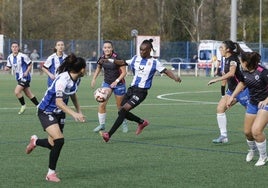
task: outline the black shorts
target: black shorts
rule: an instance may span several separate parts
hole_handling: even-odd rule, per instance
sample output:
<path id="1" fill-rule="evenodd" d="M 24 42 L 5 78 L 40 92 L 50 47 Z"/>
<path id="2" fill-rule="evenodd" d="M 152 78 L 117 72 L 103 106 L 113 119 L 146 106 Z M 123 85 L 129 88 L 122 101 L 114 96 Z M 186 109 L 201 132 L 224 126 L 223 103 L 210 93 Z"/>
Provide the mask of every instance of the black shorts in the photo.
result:
<path id="1" fill-rule="evenodd" d="M 19 85 L 25 88 L 30 87 L 30 81 L 23 79 L 19 79 L 18 81 L 18 85 Z"/>
<path id="2" fill-rule="evenodd" d="M 121 106 L 122 106 L 127 103 L 133 107 L 131 108 L 134 108 L 140 104 L 146 97 L 148 93 L 148 89 L 146 89 L 135 87 L 129 87 L 126 94 L 125 95 L 122 101 Z"/>
<path id="3" fill-rule="evenodd" d="M 47 112 L 40 109 L 38 109 L 38 116 L 44 131 L 46 130 L 46 128 L 54 124 L 58 124 L 61 131 L 62 133 L 63 131 L 63 130 L 65 122 L 65 115 L 66 117 L 65 113 L 62 112 L 60 113 Z"/>

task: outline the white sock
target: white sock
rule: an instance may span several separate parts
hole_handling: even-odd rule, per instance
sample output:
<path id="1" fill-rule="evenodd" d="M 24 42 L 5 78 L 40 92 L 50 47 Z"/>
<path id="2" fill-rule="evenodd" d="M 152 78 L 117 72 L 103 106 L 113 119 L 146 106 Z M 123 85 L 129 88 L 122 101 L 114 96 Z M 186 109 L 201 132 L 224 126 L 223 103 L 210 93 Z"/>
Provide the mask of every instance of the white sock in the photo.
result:
<path id="1" fill-rule="evenodd" d="M 105 125 L 106 119 L 106 113 L 98 113 L 99 124 L 101 125 Z"/>
<path id="2" fill-rule="evenodd" d="M 266 140 L 265 138 L 264 142 L 256 142 L 256 146 L 257 146 L 259 153 L 261 159 L 262 157 L 262 159 L 267 157 L 266 148 Z"/>
<path id="3" fill-rule="evenodd" d="M 48 171 L 47 175 L 49 175 L 55 173 L 55 170 L 48 169 Z"/>
<path id="4" fill-rule="evenodd" d="M 250 150 L 256 150 L 257 149 L 255 141 L 251 141 L 247 140 L 247 144 L 248 144 Z"/>
<path id="5" fill-rule="evenodd" d="M 220 134 L 223 136 L 227 137 L 227 121 L 226 114 L 224 113 L 219 113 L 218 112 L 217 117 L 218 126 L 220 130 Z"/>

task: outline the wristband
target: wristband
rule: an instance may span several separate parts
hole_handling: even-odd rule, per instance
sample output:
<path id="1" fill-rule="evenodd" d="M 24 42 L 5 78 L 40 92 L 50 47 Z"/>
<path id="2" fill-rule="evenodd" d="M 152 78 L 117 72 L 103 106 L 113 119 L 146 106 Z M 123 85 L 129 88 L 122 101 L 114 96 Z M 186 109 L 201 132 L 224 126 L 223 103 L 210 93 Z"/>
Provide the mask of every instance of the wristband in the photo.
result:
<path id="1" fill-rule="evenodd" d="M 119 82 L 121 81 L 118 79 L 116 79 L 117 84 Z"/>

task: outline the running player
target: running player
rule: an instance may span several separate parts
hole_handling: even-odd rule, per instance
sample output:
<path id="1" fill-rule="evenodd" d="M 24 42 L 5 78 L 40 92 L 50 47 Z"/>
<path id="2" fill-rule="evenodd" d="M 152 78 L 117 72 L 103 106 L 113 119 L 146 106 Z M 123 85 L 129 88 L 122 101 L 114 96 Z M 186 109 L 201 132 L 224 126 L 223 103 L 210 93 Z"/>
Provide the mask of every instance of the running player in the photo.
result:
<path id="1" fill-rule="evenodd" d="M 20 111 L 18 113 L 19 115 L 24 113 L 26 108 L 26 105 L 24 97 L 22 93 L 22 90 L 25 94 L 32 102 L 34 104 L 37 106 L 39 102 L 30 89 L 31 76 L 32 62 L 28 56 L 27 55 L 20 52 L 19 46 L 18 42 L 12 42 L 11 45 L 11 49 L 12 53 L 8 56 L 7 61 L 7 63 L 4 69 L 4 70 L 9 71 L 12 67 L 15 73 L 15 77 L 18 83 L 16 87 L 15 88 L 14 92 L 19 101 L 21 105 Z"/>
<path id="2" fill-rule="evenodd" d="M 126 68 L 125 66 L 120 66 L 113 63 L 107 63 L 103 64 L 97 63 L 97 67 L 92 79 L 91 83 L 91 87 L 94 88 L 96 83 L 96 80 L 103 67 L 104 71 L 104 80 L 101 86 L 101 87 L 105 88 L 108 92 L 108 97 L 106 101 L 102 102 L 99 103 L 98 111 L 98 115 L 99 125 L 92 131 L 97 132 L 101 130 L 105 130 L 106 114 L 106 106 L 110 97 L 112 93 L 114 93 L 117 107 L 119 110 L 124 94 L 125 96 L 126 90 L 126 86 L 124 77 L 127 75 Z M 99 59 L 99 61 L 106 58 L 107 60 L 108 58 L 115 59 L 119 59 L 118 54 L 114 52 L 114 50 L 113 45 L 111 41 L 105 41 L 103 45 L 103 54 Z M 123 131 L 124 133 L 128 132 L 127 120 L 124 120 L 122 124 Z"/>
<path id="3" fill-rule="evenodd" d="M 212 140 L 213 143 L 227 143 L 228 141 L 227 130 L 227 120 L 226 115 L 225 113 L 227 109 L 226 104 L 228 99 L 233 92 L 238 83 L 242 76 L 242 74 L 240 70 L 240 63 L 238 57 L 238 55 L 242 50 L 238 44 L 230 40 L 228 40 L 223 42 L 220 48 L 221 55 L 225 58 L 224 63 L 224 74 L 220 77 L 213 79 L 208 82 L 208 85 L 213 84 L 220 81 L 227 80 L 228 86 L 227 92 L 226 93 L 220 100 L 217 107 L 217 118 L 218 126 L 220 130 L 220 136 L 217 138 Z M 245 107 L 246 107 L 247 104 L 249 99 L 248 95 L 248 89 L 246 89 L 240 92 L 240 93 L 233 102 L 231 106 L 237 103 L 238 102 Z"/>
<path id="4" fill-rule="evenodd" d="M 261 166 L 265 165 L 267 161 L 266 142 L 266 137 L 264 133 L 264 130 L 268 122 L 268 89 L 267 91 L 268 83 L 268 70 L 267 70 L 259 64 L 261 60 L 261 56 L 256 52 L 246 52 L 241 54 L 241 60 L 242 72 L 243 76 L 241 82 L 237 86 L 235 90 L 229 99 L 227 103 L 227 107 L 232 104 L 235 97 L 246 87 L 249 89 L 249 93 L 250 99 L 246 112 L 244 122 L 244 133 L 246 137 L 249 148 L 248 153 L 246 157 L 246 161 L 248 162 L 252 161 L 255 154 L 258 149 L 259 156 L 259 160 L 255 164 L 255 166 Z"/>
<path id="5" fill-rule="evenodd" d="M 136 131 L 136 135 L 140 134 L 145 127 L 149 125 L 148 121 L 140 118 L 132 113 L 130 111 L 140 104 L 143 100 L 144 101 L 148 93 L 148 90 L 151 88 L 154 75 L 156 71 L 161 72 L 159 73 L 164 73 L 170 78 L 177 82 L 181 82 L 181 79 L 173 74 L 172 71 L 166 69 L 157 59 L 153 58 L 150 54 L 151 50 L 153 50 L 152 39 L 148 40 L 144 40 L 140 46 L 140 56 L 135 55 L 132 59 L 127 61 L 110 59 L 106 60 L 104 59 L 102 63 L 105 64 L 108 62 L 112 62 L 116 64 L 123 65 L 130 65 L 131 68 L 134 74 L 134 77 L 131 84 L 126 93 L 121 104 L 121 107 L 118 113 L 118 116 L 109 132 L 99 132 L 103 138 L 105 142 L 108 142 L 111 137 L 121 124 L 125 118 L 128 120 L 138 122 L 138 127 Z"/>
<path id="6" fill-rule="evenodd" d="M 72 55 L 67 56 L 63 63 L 59 67 L 57 73 L 59 74 L 52 84 L 47 90 L 43 98 L 38 107 L 38 116 L 44 131 L 46 131 L 48 135 L 48 139 L 40 139 L 35 135 L 31 136 L 30 142 L 26 148 L 26 153 L 28 154 L 32 152 L 36 146 L 39 146 L 47 148 L 50 150 L 48 172 L 46 176 L 46 181 L 58 182 L 60 181 L 55 172 L 57 163 L 64 141 L 63 131 L 65 120 L 65 113 L 69 114 L 77 121 L 81 122 L 85 122 L 85 118 L 81 111 L 78 101 L 76 93 L 82 77 L 85 75 L 86 69 L 86 63 L 84 59 L 80 57 L 76 57 L 73 53 Z M 74 105 L 77 112 L 76 112 L 69 107 L 67 105 L 69 97 L 70 97 Z"/>

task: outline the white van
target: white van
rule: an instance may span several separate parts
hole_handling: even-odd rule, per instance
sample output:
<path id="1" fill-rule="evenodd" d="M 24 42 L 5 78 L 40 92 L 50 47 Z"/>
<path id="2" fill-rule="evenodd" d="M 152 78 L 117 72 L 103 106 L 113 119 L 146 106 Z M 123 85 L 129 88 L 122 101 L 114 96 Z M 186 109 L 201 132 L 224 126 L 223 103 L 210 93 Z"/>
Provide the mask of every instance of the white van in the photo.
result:
<path id="1" fill-rule="evenodd" d="M 199 69 L 204 69 L 211 68 L 213 60 L 213 56 L 216 56 L 218 61 L 221 61 L 222 58 L 221 55 L 219 48 L 222 43 L 222 41 L 210 40 L 201 40 L 199 45 L 198 48 L 198 61 L 197 65 Z M 246 52 L 252 52 L 252 50 L 243 42 L 238 42 L 238 43 L 242 49 Z"/>

